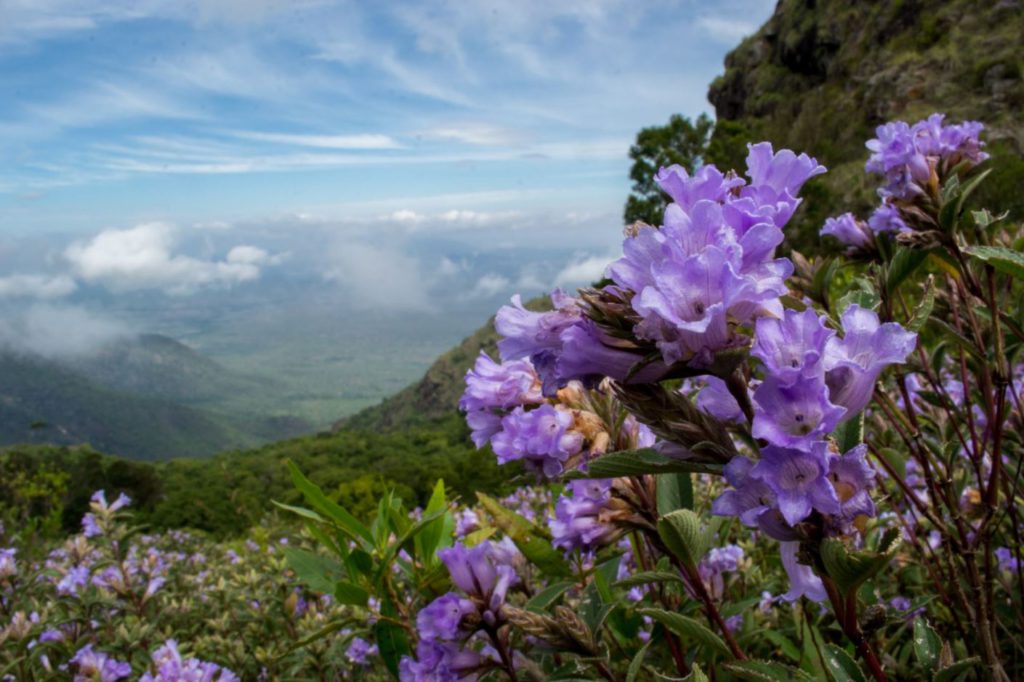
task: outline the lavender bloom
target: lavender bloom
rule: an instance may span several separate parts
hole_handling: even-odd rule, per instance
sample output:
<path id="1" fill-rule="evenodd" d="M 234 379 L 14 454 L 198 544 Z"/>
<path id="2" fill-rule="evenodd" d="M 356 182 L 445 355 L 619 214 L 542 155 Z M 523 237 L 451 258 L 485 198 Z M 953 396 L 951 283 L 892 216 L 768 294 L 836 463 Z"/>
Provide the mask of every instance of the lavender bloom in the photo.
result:
<path id="1" fill-rule="evenodd" d="M 1020 569 L 1020 564 L 1017 558 L 1014 554 L 1012 550 L 1006 547 L 999 547 L 994 552 L 998 562 L 999 571 L 1013 573 L 1019 573 Z"/>
<path id="2" fill-rule="evenodd" d="M 582 450 L 583 436 L 571 430 L 574 425 L 574 419 L 571 410 L 546 404 L 529 411 L 517 408 L 501 420 L 501 430 L 492 437 L 492 446 L 500 464 L 523 459 L 528 467 L 548 477 L 554 477 L 561 473 L 567 460 Z"/>
<path id="3" fill-rule="evenodd" d="M 827 218 L 819 234 L 823 236 L 832 236 L 852 251 L 871 249 L 874 245 L 874 237 L 871 228 L 862 221 L 855 218 L 852 213 L 848 212 L 835 218 Z"/>
<path id="4" fill-rule="evenodd" d="M 813 158 L 805 154 L 797 155 L 787 148 L 774 153 L 770 142 L 762 142 L 748 145 L 749 152 L 746 160 L 748 175 L 751 179 L 751 187 L 767 187 L 779 194 L 786 192 L 793 196 L 797 194 L 805 182 L 812 177 L 825 173 L 826 169 Z"/>
<path id="5" fill-rule="evenodd" d="M 841 319 L 845 335 L 841 339 L 833 337 L 826 343 L 824 363 L 830 400 L 835 404 L 846 408 L 845 419 L 851 418 L 865 408 L 870 401 L 876 381 L 884 368 L 891 364 L 902 364 L 915 347 L 917 334 L 904 330 L 898 323 L 880 323 L 877 313 L 854 304 L 845 309 Z"/>
<path id="6" fill-rule="evenodd" d="M 77 597 L 80 589 L 88 584 L 90 575 L 90 569 L 84 566 L 75 566 L 70 568 L 57 584 L 57 591 L 59 595 L 66 596 L 73 596 Z"/>
<path id="7" fill-rule="evenodd" d="M 457 538 L 462 538 L 480 528 L 480 520 L 474 511 L 468 507 L 456 513 L 455 518 L 455 534 Z"/>
<path id="8" fill-rule="evenodd" d="M 852 522 L 859 516 L 873 517 L 877 511 L 868 491 L 874 486 L 876 473 L 866 460 L 867 446 L 862 443 L 841 456 L 831 456 L 828 477 L 840 502 L 840 521 L 845 524 Z"/>
<path id="9" fill-rule="evenodd" d="M 103 532 L 96 517 L 92 512 L 84 514 L 81 522 L 83 527 L 83 534 L 88 538 L 100 536 Z"/>
<path id="10" fill-rule="evenodd" d="M 0 580 L 6 579 L 17 574 L 17 564 L 15 558 L 17 552 L 17 548 L 5 548 L 0 550 Z"/>
<path id="11" fill-rule="evenodd" d="M 760 517 L 776 504 L 776 493 L 764 482 L 749 475 L 755 464 L 744 456 L 736 456 L 731 459 L 723 471 L 726 480 L 733 488 L 723 492 L 712 504 L 712 514 L 720 516 L 737 516 L 746 526 L 756 527 Z"/>
<path id="12" fill-rule="evenodd" d="M 744 418 L 742 410 L 722 379 L 710 375 L 704 377 L 706 385 L 697 396 L 696 404 L 699 409 L 710 415 L 727 422 L 742 422 Z"/>
<path id="13" fill-rule="evenodd" d="M 498 564 L 494 559 L 491 542 L 485 541 L 470 549 L 460 544 L 438 551 L 439 558 L 445 563 L 454 584 L 472 598 L 483 622 L 492 627 L 502 620 L 501 608 L 504 603 L 508 589 L 519 581 L 514 568 L 505 564 Z"/>
<path id="14" fill-rule="evenodd" d="M 774 376 L 770 376 L 754 391 L 755 415 L 751 433 L 757 438 L 764 438 L 774 445 L 786 448 L 803 447 L 811 440 L 824 437 L 834 429 L 846 412 L 844 408 L 830 402 L 830 392 L 823 379 L 808 379 L 789 386 Z"/>
<path id="15" fill-rule="evenodd" d="M 477 448 L 483 448 L 492 438 L 496 434 L 501 431 L 503 416 L 493 412 L 484 410 L 470 412 L 466 414 L 466 420 L 467 424 L 471 430 L 471 438 Z"/>
<path id="16" fill-rule="evenodd" d="M 184 659 L 178 650 L 178 646 L 175 640 L 169 639 L 151 655 L 156 672 L 147 672 L 140 678 L 140 682 L 239 682 L 239 678 L 231 672 L 213 663 L 201 661 L 195 658 Z"/>
<path id="17" fill-rule="evenodd" d="M 482 350 L 473 368 L 466 373 L 466 389 L 459 402 L 459 408 L 465 411 L 481 410 L 494 408 L 507 409 L 526 404 L 539 404 L 543 401 L 538 378 L 531 364 L 524 360 L 509 361 L 499 364 L 494 361 Z"/>
<path id="18" fill-rule="evenodd" d="M 569 552 L 577 549 L 589 551 L 610 543 L 617 534 L 617 530 L 605 517 L 608 511 L 606 507 L 610 499 L 611 479 L 572 480 L 567 486 L 572 496 L 563 495 L 557 500 L 554 518 L 549 519 L 548 524 L 553 536 L 553 545 Z"/>
<path id="19" fill-rule="evenodd" d="M 628 383 L 646 383 L 655 381 L 665 374 L 669 368 L 662 362 L 651 362 L 631 376 L 634 365 L 645 359 L 642 355 L 617 346 L 623 342 L 607 335 L 592 321 L 585 319 L 563 330 L 561 336 L 563 347 L 555 365 L 555 376 L 559 386 L 571 380 L 579 380 L 588 385 L 596 385 L 606 376 L 624 383 L 630 377 Z"/>
<path id="20" fill-rule="evenodd" d="M 478 653 L 471 650 L 463 650 L 451 645 L 428 640 L 421 640 L 417 646 L 416 659 L 406 656 L 400 661 L 399 676 L 401 682 L 457 682 L 461 680 L 477 680 L 477 671 L 485 661 Z"/>
<path id="21" fill-rule="evenodd" d="M 97 490 L 91 498 L 91 505 L 96 511 L 105 512 L 115 512 L 124 507 L 128 506 L 132 500 L 123 493 L 120 493 L 117 499 L 112 503 L 108 505 L 104 490 Z"/>
<path id="22" fill-rule="evenodd" d="M 683 167 L 675 165 L 660 169 L 654 179 L 664 192 L 685 211 L 690 211 L 698 201 L 708 200 L 723 204 L 732 191 L 746 184 L 744 180 L 734 174 L 723 175 L 714 165 L 709 164 L 699 167 L 691 177 Z"/>
<path id="23" fill-rule="evenodd" d="M 941 162 L 950 167 L 964 161 L 972 166 L 982 162 L 989 156 L 980 150 L 984 145 L 979 138 L 983 126 L 977 122 L 967 122 L 955 125 L 943 125 L 943 114 L 934 114 L 927 119 L 910 126 L 903 121 L 895 121 L 879 126 L 876 130 L 877 137 L 867 142 L 866 146 L 872 153 L 865 167 L 868 172 L 883 175 L 887 183 L 879 192 L 884 196 L 907 199 L 924 192 L 924 187 L 928 184 L 936 165 Z"/>
<path id="24" fill-rule="evenodd" d="M 767 372 L 783 386 L 789 386 L 801 379 L 805 380 L 820 377 L 823 372 L 822 359 L 828 339 L 834 336 L 834 332 L 825 326 L 813 309 L 808 308 L 802 312 L 785 310 L 782 318 L 759 318 L 756 324 L 756 338 L 751 354 L 763 363 Z"/>
<path id="25" fill-rule="evenodd" d="M 558 387 L 554 373 L 555 365 L 562 348 L 561 333 L 581 318 L 582 312 L 575 298 L 567 295 L 556 289 L 550 294 L 555 310 L 546 312 L 534 312 L 526 310 L 517 294 L 512 299 L 512 306 L 504 306 L 498 311 L 495 321 L 495 328 L 503 338 L 498 341 L 498 350 L 503 361 L 516 360 L 526 358 L 530 360 L 541 380 L 544 395 L 553 395 Z"/>
<path id="26" fill-rule="evenodd" d="M 359 637 L 355 637 L 346 650 L 345 656 L 352 663 L 363 666 L 369 665 L 369 657 L 378 654 L 378 647 L 364 639 Z"/>
<path id="27" fill-rule="evenodd" d="M 94 651 L 91 644 L 78 650 L 69 662 L 75 667 L 76 671 L 73 682 L 115 682 L 127 677 L 132 673 L 130 664 L 117 661 L 104 653 Z"/>
<path id="28" fill-rule="evenodd" d="M 840 510 L 839 501 L 827 475 L 829 470 L 828 455 L 828 443 L 818 440 L 811 445 L 810 451 L 798 450 L 769 446 L 762 449 L 762 459 L 750 470 L 750 476 L 765 482 L 777 495 L 778 510 L 787 523 L 792 526 L 807 518 L 813 510 L 828 514 L 838 514 Z"/>
<path id="29" fill-rule="evenodd" d="M 698 566 L 698 570 L 702 579 L 708 587 L 713 596 L 720 598 L 724 592 L 724 582 L 721 573 L 737 570 L 739 561 L 741 561 L 744 555 L 743 549 L 733 543 L 720 548 L 712 548 L 707 555 L 703 558 Z"/>
<path id="30" fill-rule="evenodd" d="M 868 220 L 868 225 L 874 234 L 880 234 L 888 232 L 910 232 L 911 230 L 907 225 L 903 219 L 899 209 L 895 204 L 885 201 L 876 208 Z"/>
<path id="31" fill-rule="evenodd" d="M 802 596 L 816 602 L 822 602 L 828 598 L 823 583 L 810 566 L 798 562 L 797 554 L 799 546 L 799 542 L 781 542 L 780 547 L 780 555 L 783 566 L 790 580 L 790 590 L 780 597 L 787 602 L 797 601 Z"/>
<path id="32" fill-rule="evenodd" d="M 417 619 L 417 629 L 421 638 L 432 640 L 456 640 L 466 633 L 460 633 L 460 625 L 463 617 L 476 612 L 476 608 L 472 601 L 464 598 L 453 592 L 449 592 L 436 599 L 418 612 Z"/>

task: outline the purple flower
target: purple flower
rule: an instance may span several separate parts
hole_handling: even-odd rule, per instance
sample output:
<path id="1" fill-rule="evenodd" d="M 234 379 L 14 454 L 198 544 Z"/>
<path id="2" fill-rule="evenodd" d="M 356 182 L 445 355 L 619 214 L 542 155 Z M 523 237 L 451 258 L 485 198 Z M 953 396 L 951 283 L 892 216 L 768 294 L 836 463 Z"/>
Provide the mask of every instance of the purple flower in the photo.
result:
<path id="1" fill-rule="evenodd" d="M 737 516 L 746 526 L 758 527 L 760 518 L 776 504 L 776 494 L 765 482 L 749 475 L 755 463 L 742 456 L 736 456 L 731 459 L 724 469 L 724 476 L 732 488 L 724 491 L 712 504 L 712 514 L 720 516 Z"/>
<path id="2" fill-rule="evenodd" d="M 807 379 L 788 386 L 782 381 L 770 375 L 754 392 L 755 414 L 751 433 L 757 438 L 764 438 L 774 445 L 788 448 L 805 447 L 808 442 L 823 437 L 832 431 L 847 411 L 829 401 L 830 392 L 823 379 Z"/>
<path id="3" fill-rule="evenodd" d="M 63 596 L 73 596 L 77 597 L 79 589 L 88 584 L 90 575 L 90 569 L 84 566 L 72 566 L 57 584 L 57 593 Z"/>
<path id="4" fill-rule="evenodd" d="M 1020 569 L 1020 563 L 1012 550 L 1006 547 L 999 547 L 994 552 L 998 562 L 999 570 L 1005 572 L 1017 574 Z"/>
<path id="5" fill-rule="evenodd" d="M 835 218 L 827 218 L 824 225 L 820 231 L 820 235 L 834 237 L 842 244 L 848 247 L 853 251 L 871 249 L 874 244 L 874 237 L 871 229 L 862 221 L 855 218 L 852 213 L 848 212 Z"/>
<path id="6" fill-rule="evenodd" d="M 762 142 L 748 145 L 749 152 L 746 160 L 747 166 L 747 174 L 751 179 L 750 187 L 767 187 L 779 194 L 786 192 L 793 196 L 797 194 L 804 183 L 812 177 L 825 173 L 826 169 L 813 158 L 805 154 L 796 155 L 793 151 L 786 149 L 774 153 L 770 142 Z"/>
<path id="7" fill-rule="evenodd" d="M 128 506 L 132 500 L 122 492 L 113 503 L 108 505 L 104 490 L 98 490 L 91 496 L 91 506 L 98 511 L 115 512 L 124 507 Z"/>
<path id="8" fill-rule="evenodd" d="M 881 324 L 877 314 L 871 310 L 852 303 L 844 312 L 841 319 L 844 332 L 843 338 L 833 337 L 826 343 L 824 363 L 830 400 L 835 404 L 846 408 L 845 419 L 851 418 L 865 408 L 871 399 L 876 381 L 883 369 L 889 365 L 903 363 L 915 347 L 917 334 L 905 331 L 897 322 Z"/>
<path id="9" fill-rule="evenodd" d="M 888 201 L 883 201 L 874 211 L 868 220 L 868 225 L 874 234 L 881 234 L 887 232 L 910 232 L 911 230 L 904 221 L 898 207 L 894 204 Z"/>
<path id="10" fill-rule="evenodd" d="M 744 180 L 734 174 L 723 175 L 715 166 L 710 164 L 699 167 L 692 177 L 680 165 L 673 165 L 659 170 L 655 177 L 656 182 L 667 195 L 685 211 L 691 210 L 696 202 L 706 200 L 723 203 L 732 191 L 745 184 Z"/>
<path id="11" fill-rule="evenodd" d="M 479 529 L 480 525 L 480 520 L 474 511 L 469 508 L 465 508 L 456 513 L 455 518 L 455 533 L 456 537 L 461 538 Z"/>
<path id="12" fill-rule="evenodd" d="M 563 330 L 561 337 L 563 342 L 562 351 L 555 364 L 555 375 L 560 385 L 570 380 L 579 380 L 588 385 L 595 385 L 607 376 L 620 382 L 635 383 L 647 383 L 655 381 L 667 372 L 668 366 L 661 361 L 649 362 L 632 376 L 630 374 L 634 367 L 645 358 L 643 354 L 622 347 L 623 342 L 608 335 L 596 324 L 590 320 L 585 319 Z"/>
<path id="13" fill-rule="evenodd" d="M 0 550 L 0 581 L 17 574 L 17 564 L 15 558 L 17 552 L 17 548 L 5 548 Z"/>
<path id="14" fill-rule="evenodd" d="M 482 350 L 473 368 L 466 373 L 466 389 L 459 402 L 459 407 L 464 411 L 484 410 L 493 408 L 507 409 L 526 404 L 538 404 L 543 402 L 538 378 L 531 364 L 524 360 L 509 361 L 499 364 L 494 361 Z"/>
<path id="15" fill-rule="evenodd" d="M 90 538 L 102 535 L 103 531 L 96 517 L 93 513 L 85 513 L 82 519 L 83 533 L 85 536 Z"/>
<path id="16" fill-rule="evenodd" d="M 698 394 L 696 402 L 698 408 L 710 415 L 727 422 L 740 422 L 744 421 L 744 415 L 738 403 L 729 390 L 725 382 L 720 378 L 708 375 L 703 378 L 706 384 Z"/>
<path id="17" fill-rule="evenodd" d="M 582 312 L 576 299 L 556 289 L 550 295 L 555 309 L 547 312 L 533 312 L 525 309 L 518 294 L 512 298 L 512 306 L 504 306 L 499 310 L 495 319 L 495 328 L 503 338 L 498 341 L 498 350 L 503 361 L 517 360 L 526 358 L 530 360 L 541 380 L 545 395 L 553 395 L 558 387 L 554 373 L 555 365 L 562 348 L 561 333 L 581 318 Z"/>
<path id="18" fill-rule="evenodd" d="M 178 650 L 177 642 L 170 638 L 152 654 L 152 660 L 156 671 L 146 673 L 140 678 L 140 682 L 239 682 L 239 678 L 229 671 L 216 664 L 202 661 L 195 658 L 184 659 Z"/>
<path id="19" fill-rule="evenodd" d="M 578 549 L 586 552 L 608 544 L 614 540 L 618 530 L 604 518 L 607 513 L 606 507 L 610 499 L 611 479 L 588 479 L 568 482 L 567 492 L 571 492 L 571 496 L 564 494 L 560 496 L 556 504 L 554 518 L 549 519 L 548 524 L 553 536 L 553 545 L 569 552 Z"/>
<path id="20" fill-rule="evenodd" d="M 790 580 L 790 590 L 780 597 L 787 602 L 793 602 L 804 597 L 816 602 L 821 602 L 827 600 L 827 593 L 821 580 L 807 564 L 799 563 L 798 556 L 799 542 L 780 542 L 780 555 L 783 566 Z"/>
<path id="21" fill-rule="evenodd" d="M 800 380 L 809 380 L 823 375 L 822 359 L 828 339 L 834 336 L 834 331 L 826 327 L 813 309 L 808 308 L 802 312 L 785 310 L 782 318 L 759 318 L 756 324 L 755 343 L 750 353 L 763 363 L 767 372 L 781 385 L 788 386 Z"/>
<path id="22" fill-rule="evenodd" d="M 521 407 L 515 409 L 501 420 L 501 430 L 492 437 L 492 446 L 500 464 L 516 460 L 524 460 L 528 467 L 548 477 L 554 477 L 561 473 L 567 460 L 582 450 L 583 436 L 571 430 L 574 425 L 574 419 L 571 410 L 546 404 L 527 412 Z"/>
<path id="23" fill-rule="evenodd" d="M 472 548 L 459 544 L 438 551 L 438 556 L 447 567 L 453 583 L 473 599 L 484 623 L 492 626 L 502 620 L 501 609 L 509 588 L 518 582 L 518 576 L 510 565 L 496 563 L 490 541 L 484 541 Z"/>
<path id="24" fill-rule="evenodd" d="M 826 514 L 838 514 L 840 510 L 839 501 L 829 479 L 828 444 L 822 440 L 812 443 L 809 451 L 769 446 L 762 449 L 762 459 L 750 470 L 750 477 L 764 481 L 777 495 L 777 508 L 790 527 L 804 520 L 814 509 Z"/>
<path id="25" fill-rule="evenodd" d="M 365 666 L 369 664 L 368 657 L 378 654 L 378 647 L 364 639 L 356 636 L 351 642 L 347 649 L 345 654 L 347 659 L 354 664 Z"/>
<path id="26" fill-rule="evenodd" d="M 78 650 L 70 662 L 75 668 L 74 682 L 115 682 L 131 675 L 131 667 L 129 663 L 120 662 L 101 652 L 93 651 L 91 643 Z"/>
<path id="27" fill-rule="evenodd" d="M 840 519 L 845 525 L 860 516 L 874 517 L 876 510 L 868 490 L 874 487 L 876 472 L 866 460 L 867 446 L 862 443 L 841 456 L 832 455 L 830 459 L 828 477 L 840 502 Z"/>
<path id="28" fill-rule="evenodd" d="M 417 629 L 421 638 L 432 640 L 454 640 L 459 639 L 466 633 L 460 633 L 460 624 L 463 617 L 476 612 L 476 608 L 472 601 L 462 597 L 455 593 L 449 592 L 436 599 L 418 612 L 417 619 Z"/>
<path id="29" fill-rule="evenodd" d="M 467 649 L 461 649 L 450 644 L 427 640 L 421 640 L 417 646 L 416 659 L 406 656 L 400 661 L 399 674 L 400 682 L 457 682 L 461 680 L 477 680 L 477 671 L 485 661 L 477 652 Z"/>
<path id="30" fill-rule="evenodd" d="M 737 570 L 738 566 L 744 555 L 743 549 L 733 543 L 723 547 L 711 549 L 707 555 L 703 558 L 698 566 L 698 570 L 701 577 L 708 586 L 711 594 L 717 598 L 721 597 L 724 592 L 724 582 L 722 576 L 723 572 Z"/>
<path id="31" fill-rule="evenodd" d="M 491 439 L 496 434 L 501 431 L 503 415 L 499 414 L 487 410 L 471 411 L 466 414 L 466 421 L 471 431 L 471 438 L 477 448 L 483 448 Z"/>

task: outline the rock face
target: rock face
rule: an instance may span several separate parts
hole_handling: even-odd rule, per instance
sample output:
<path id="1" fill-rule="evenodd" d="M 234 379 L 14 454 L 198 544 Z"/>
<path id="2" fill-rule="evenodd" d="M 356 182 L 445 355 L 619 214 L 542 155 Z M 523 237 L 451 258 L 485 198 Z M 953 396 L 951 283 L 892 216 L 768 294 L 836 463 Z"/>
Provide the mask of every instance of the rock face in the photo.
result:
<path id="1" fill-rule="evenodd" d="M 725 73 L 712 83 L 709 94 L 720 124 L 716 134 L 719 143 L 734 150 L 733 158 L 715 160 L 735 163 L 742 155 L 742 142 L 762 139 L 816 156 L 831 171 L 808 187 L 808 207 L 801 220 L 796 242 L 802 249 L 813 243 L 822 220 L 833 210 L 867 209 L 874 201 L 871 182 L 862 172 L 867 153 L 862 145 L 878 124 L 897 118 L 914 121 L 940 110 L 954 120 L 977 119 L 988 125 L 987 138 L 994 156 L 1010 159 L 995 170 L 985 199 L 996 199 L 1019 216 L 1024 215 L 1024 197 L 1010 188 L 1024 180 L 1024 87 L 1021 42 L 1024 31 L 1024 4 L 1016 0 L 981 2 L 974 0 L 781 0 L 769 22 L 725 57 Z"/>

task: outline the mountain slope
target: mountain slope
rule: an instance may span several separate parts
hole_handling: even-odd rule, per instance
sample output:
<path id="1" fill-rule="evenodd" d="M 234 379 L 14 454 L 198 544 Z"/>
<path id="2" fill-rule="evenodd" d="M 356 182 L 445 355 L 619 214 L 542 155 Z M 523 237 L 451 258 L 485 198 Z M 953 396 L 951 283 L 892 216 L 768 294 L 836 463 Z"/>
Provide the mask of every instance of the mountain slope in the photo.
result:
<path id="1" fill-rule="evenodd" d="M 154 459 L 185 455 L 204 456 L 224 449 L 257 444 L 258 439 L 207 413 L 166 400 L 113 390 L 99 385 L 80 374 L 55 362 L 38 357 L 3 352 L 0 356 L 0 445 L 28 442 L 66 444 L 88 443 L 99 449 L 131 458 Z"/>

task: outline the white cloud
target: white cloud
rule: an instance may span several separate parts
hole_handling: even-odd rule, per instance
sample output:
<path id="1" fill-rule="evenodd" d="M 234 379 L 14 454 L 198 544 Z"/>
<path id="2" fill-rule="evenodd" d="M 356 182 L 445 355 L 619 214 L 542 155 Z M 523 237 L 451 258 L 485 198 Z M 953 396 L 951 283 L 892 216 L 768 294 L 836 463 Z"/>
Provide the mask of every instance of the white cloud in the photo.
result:
<path id="1" fill-rule="evenodd" d="M 486 299 L 491 298 L 509 289 L 511 282 L 508 278 L 496 273 L 489 273 L 480 277 L 474 286 L 464 297 L 471 299 Z"/>
<path id="2" fill-rule="evenodd" d="M 404 147 L 393 138 L 384 134 L 327 135 L 293 134 L 242 131 L 233 133 L 237 137 L 251 140 L 268 142 L 278 144 L 327 149 L 367 149 L 371 150 L 400 149 Z"/>
<path id="3" fill-rule="evenodd" d="M 83 280 L 102 284 L 112 290 L 162 289 L 170 293 L 187 293 L 204 286 L 215 285 L 227 286 L 257 279 L 260 274 L 260 264 L 268 260 L 268 254 L 261 249 L 249 246 L 235 246 L 224 261 L 201 260 L 187 255 L 173 253 L 176 229 L 164 223 L 146 223 L 129 229 L 104 231 L 89 240 L 74 243 L 65 250 L 64 256 Z"/>
<path id="4" fill-rule="evenodd" d="M 65 275 L 50 276 L 17 274 L 0 278 L 0 298 L 26 298 L 49 299 L 61 298 L 74 292 L 77 286 L 73 279 Z"/>
<path id="5" fill-rule="evenodd" d="M 477 122 L 479 123 L 464 123 L 430 129 L 418 134 L 426 139 L 452 140 L 478 146 L 506 146 L 520 143 L 526 138 L 522 132 L 500 127 L 492 124 Z"/>
<path id="6" fill-rule="evenodd" d="M 555 286 L 588 284 L 598 280 L 602 277 L 606 268 L 612 259 L 607 256 L 593 256 L 570 263 L 557 274 L 554 280 Z"/>
<path id="7" fill-rule="evenodd" d="M 330 264 L 324 273 L 325 279 L 336 283 L 347 292 L 347 301 L 353 308 L 389 311 L 432 310 L 433 305 L 426 292 L 429 283 L 422 275 L 419 260 L 390 247 L 382 247 L 356 242 L 338 242 L 330 254 Z"/>
<path id="8" fill-rule="evenodd" d="M 0 319 L 0 345 L 18 351 L 53 357 L 81 356 L 92 352 L 106 344 L 130 334 L 128 327 L 121 322 L 78 307 L 36 303 L 25 309 L 5 313 Z"/>

